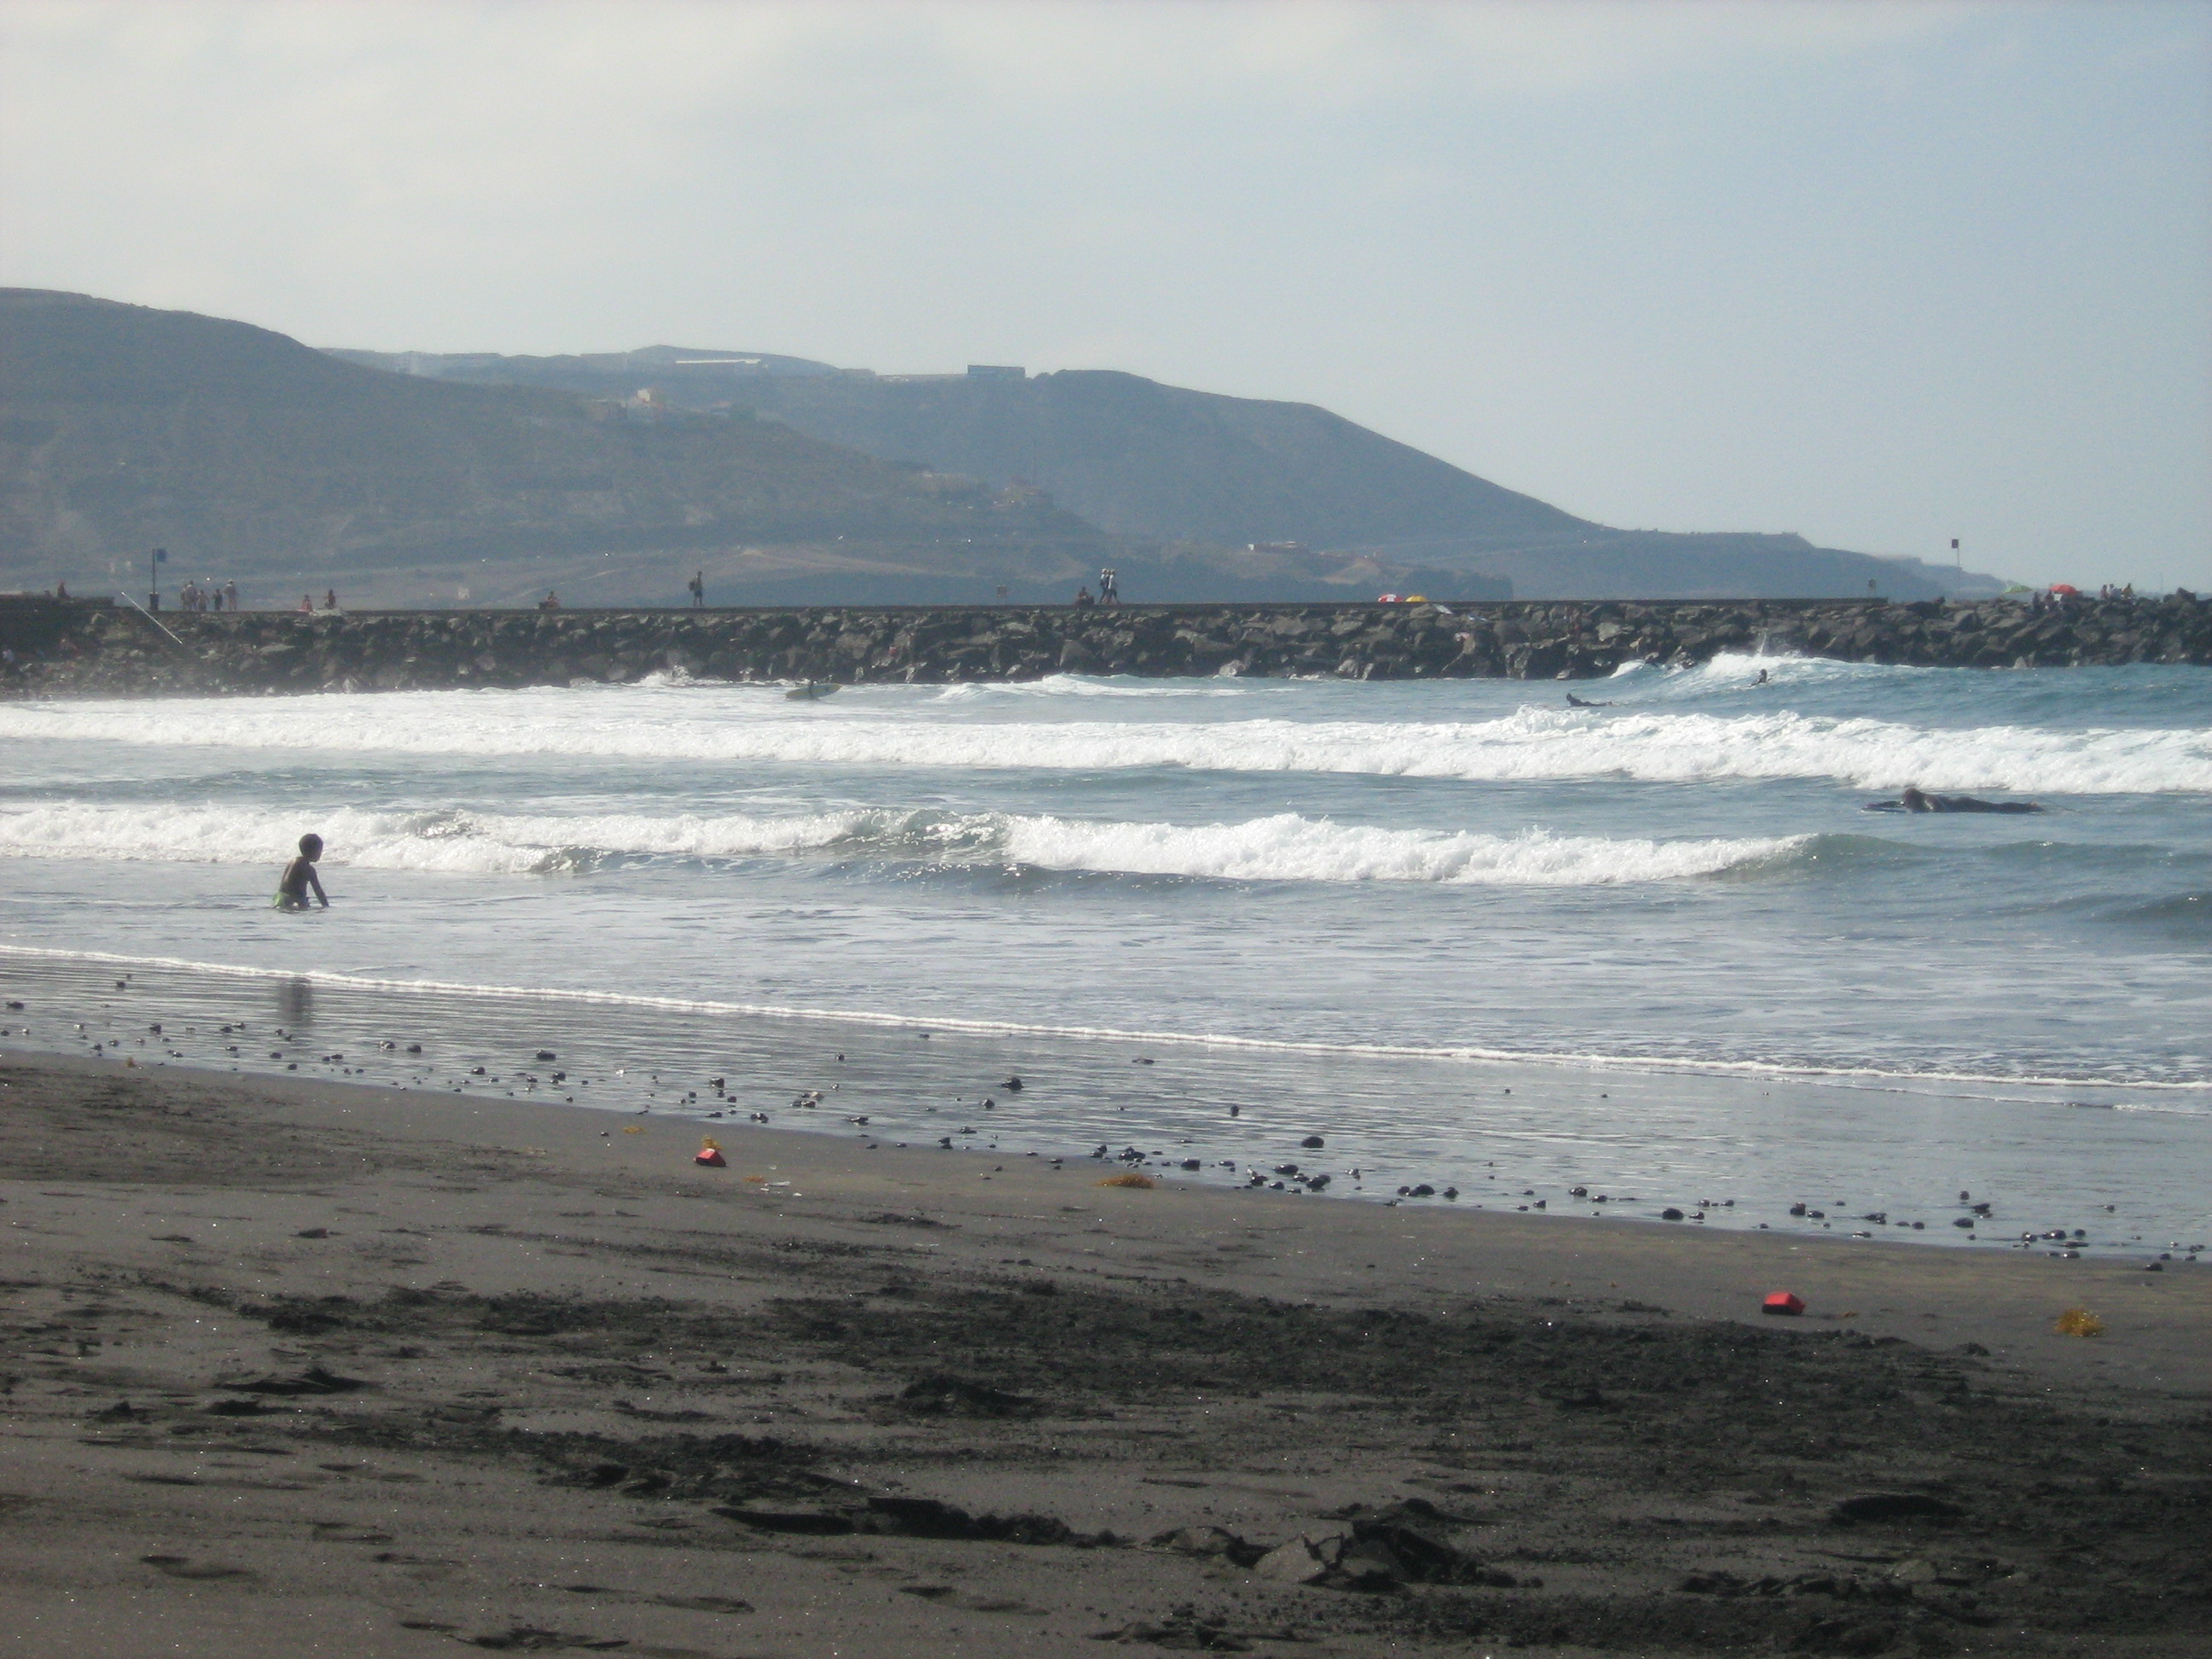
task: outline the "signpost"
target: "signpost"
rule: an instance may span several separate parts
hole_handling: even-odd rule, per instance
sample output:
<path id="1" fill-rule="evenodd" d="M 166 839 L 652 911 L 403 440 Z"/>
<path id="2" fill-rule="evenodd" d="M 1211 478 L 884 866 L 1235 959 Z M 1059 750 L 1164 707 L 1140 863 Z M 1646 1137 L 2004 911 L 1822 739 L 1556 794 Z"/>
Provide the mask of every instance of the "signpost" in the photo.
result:
<path id="1" fill-rule="evenodd" d="M 157 612 L 161 608 L 161 603 L 157 566 L 167 562 L 168 556 L 165 549 L 157 548 L 149 551 L 149 610 Z"/>

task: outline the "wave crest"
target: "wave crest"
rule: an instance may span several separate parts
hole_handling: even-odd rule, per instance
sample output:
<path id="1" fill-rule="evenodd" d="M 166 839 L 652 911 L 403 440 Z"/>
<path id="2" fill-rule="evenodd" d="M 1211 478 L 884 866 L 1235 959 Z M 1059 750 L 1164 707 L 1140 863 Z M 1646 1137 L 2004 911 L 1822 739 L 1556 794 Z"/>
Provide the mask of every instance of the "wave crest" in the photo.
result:
<path id="1" fill-rule="evenodd" d="M 316 817 L 332 865 L 454 874 L 550 874 L 583 871 L 625 857 L 716 860 L 817 855 L 1239 881 L 1396 882 L 1511 886 L 1587 886 L 1678 880 L 1786 862 L 1813 842 L 1809 836 L 1668 841 L 1555 835 L 1538 828 L 1513 836 L 1360 826 L 1285 813 L 1237 823 L 1194 825 L 872 808 L 790 816 L 519 815 L 441 809 L 411 811 L 343 809 Z M 284 859 L 302 821 L 298 813 L 227 806 L 115 806 L 65 804 L 0 809 L 0 855 L 264 865 Z"/>
<path id="2" fill-rule="evenodd" d="M 1942 729 L 1873 718 L 1810 715 L 1779 709 L 1735 716 L 1625 706 L 1600 711 L 1524 707 L 1509 715 L 1479 721 L 991 720 L 986 698 L 967 711 L 927 704 L 792 705 L 744 687 L 688 690 L 407 693 L 275 700 L 0 705 L 0 738 L 317 751 L 791 763 L 843 768 L 1094 770 L 1148 769 L 1382 775 L 1477 781 L 1528 781 L 1607 777 L 1674 782 L 1716 779 L 1829 778 L 1867 790 L 1998 791 L 2042 794 L 2212 793 L 2212 731 L 2185 729 L 2060 729 L 2017 725 Z"/>

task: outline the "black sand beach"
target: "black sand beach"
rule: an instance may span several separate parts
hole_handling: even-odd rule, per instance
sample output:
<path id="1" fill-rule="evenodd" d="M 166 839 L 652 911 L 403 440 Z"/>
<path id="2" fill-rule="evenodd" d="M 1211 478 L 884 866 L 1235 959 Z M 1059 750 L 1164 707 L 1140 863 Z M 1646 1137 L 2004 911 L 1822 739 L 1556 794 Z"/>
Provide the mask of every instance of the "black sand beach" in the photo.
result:
<path id="1" fill-rule="evenodd" d="M 699 1126 L 541 1105 L 15 1054 L 0 1062 L 11 1453 L 0 1510 L 11 1653 L 432 1655 L 476 1647 L 662 1655 L 1067 1654 L 1079 1644 L 1291 1655 L 1528 1653 L 2197 1654 L 2211 1617 L 2211 1297 L 2200 1270 L 1508 1215 L 1297 1202 L 1267 1193 L 1100 1188 L 1101 1170 L 717 1124 L 727 1167 L 695 1165 Z M 1759 1298 L 1783 1288 L 1806 1298 L 1802 1319 L 1762 1319 Z M 2052 1328 L 2076 1304 L 2103 1322 L 2094 1339 Z"/>

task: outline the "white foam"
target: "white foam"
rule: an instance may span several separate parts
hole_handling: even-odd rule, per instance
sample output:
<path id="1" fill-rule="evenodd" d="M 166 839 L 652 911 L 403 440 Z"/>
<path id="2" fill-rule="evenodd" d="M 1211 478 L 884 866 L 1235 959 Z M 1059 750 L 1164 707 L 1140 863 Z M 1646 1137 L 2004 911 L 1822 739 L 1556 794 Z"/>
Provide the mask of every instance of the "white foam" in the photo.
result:
<path id="1" fill-rule="evenodd" d="M 1002 699 L 1103 698 L 1145 700 L 1245 697 L 1254 694 L 1247 685 L 1192 680 L 1145 681 L 1126 677 L 1093 677 L 1055 673 L 1033 680 L 963 682 L 936 689 L 932 700 L 945 704 Z"/>
<path id="2" fill-rule="evenodd" d="M 1192 825 L 886 809 L 787 815 L 505 814 L 453 811 L 378 811 L 346 808 L 314 816 L 331 865 L 442 873 L 543 874 L 584 867 L 600 857 L 626 854 L 718 859 L 789 856 L 833 851 L 856 856 L 1226 879 L 1338 882 L 1391 881 L 1524 886 L 1578 886 L 1684 879 L 1784 857 L 1807 837 L 1659 841 L 1554 836 L 1538 829 L 1513 836 L 1346 825 L 1285 813 L 1242 823 Z M 253 807 L 50 803 L 0 808 L 0 856 L 270 865 L 288 856 L 303 819 L 298 812 Z"/>
<path id="3" fill-rule="evenodd" d="M 1825 658 L 1723 652 L 1703 662 L 1687 667 L 1654 667 L 1638 662 L 1623 664 L 1614 676 L 1643 676 L 1658 681 L 1654 690 L 1665 696 L 1700 696 L 1732 690 L 1789 689 L 1848 684 L 1876 685 L 1947 676 L 1966 678 L 1985 671 L 1851 661 Z"/>
<path id="4" fill-rule="evenodd" d="M 0 808 L 0 855 L 255 866 L 277 866 L 291 856 L 304 821 L 299 812 L 222 805 L 117 806 L 60 803 Z M 450 873 L 530 873 L 549 867 L 550 849 L 499 844 L 473 832 L 465 815 L 447 812 L 382 812 L 346 808 L 315 812 L 312 822 L 334 851 L 331 864 Z"/>
<path id="5" fill-rule="evenodd" d="M 1033 702 L 998 720 L 917 700 L 892 708 L 873 697 L 854 706 L 791 704 L 754 688 L 431 693 L 0 705 L 0 737 L 341 754 L 381 753 L 816 764 L 843 768 L 1085 770 L 1178 768 L 1245 772 L 1347 774 L 1495 781 L 1608 777 L 1670 782 L 1722 778 L 1832 778 L 1864 789 L 1991 790 L 2032 794 L 2212 792 L 2212 731 L 2185 729 L 2055 729 L 2027 725 L 1945 728 L 1773 710 L 1729 716 L 1624 706 L 1601 710 L 1523 708 L 1507 716 L 1478 721 L 1039 720 Z"/>
<path id="6" fill-rule="evenodd" d="M 1673 842 L 1552 835 L 1536 828 L 1514 836 L 1356 826 L 1283 814 L 1240 823 L 1193 826 L 1159 823 L 1094 823 L 1048 817 L 1010 819 L 1004 835 L 1005 853 L 1015 861 L 1054 869 L 1082 869 L 1234 879 L 1337 882 L 1393 881 L 1510 886 L 1588 886 L 1682 879 L 1784 857 L 1810 837 L 1711 839 Z"/>

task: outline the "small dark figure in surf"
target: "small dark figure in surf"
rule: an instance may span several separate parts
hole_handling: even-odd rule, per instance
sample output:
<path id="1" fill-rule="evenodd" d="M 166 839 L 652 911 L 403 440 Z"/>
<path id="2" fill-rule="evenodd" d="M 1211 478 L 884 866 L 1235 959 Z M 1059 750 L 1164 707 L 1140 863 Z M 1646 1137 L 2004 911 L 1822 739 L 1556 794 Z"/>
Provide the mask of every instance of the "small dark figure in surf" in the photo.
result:
<path id="1" fill-rule="evenodd" d="M 1566 701 L 1570 707 L 1579 708 L 1599 708 L 1613 706 L 1610 702 L 1602 702 L 1586 700 L 1571 692 L 1566 694 Z"/>
<path id="2" fill-rule="evenodd" d="M 1770 677 L 1768 670 L 1761 668 L 1753 685 L 1764 685 L 1770 683 Z"/>
<path id="3" fill-rule="evenodd" d="M 323 854 L 324 843 L 319 836 L 311 833 L 302 836 L 298 844 L 299 854 L 287 865 L 282 875 L 275 901 L 276 908 L 285 910 L 305 910 L 310 908 L 307 896 L 310 890 L 324 908 L 331 903 L 319 881 L 315 865 Z"/>
<path id="4" fill-rule="evenodd" d="M 1932 795 L 1923 793 L 1916 785 L 1905 787 L 1897 800 L 1869 803 L 1863 809 L 1873 811 L 1900 811 L 1912 813 L 1965 813 L 2021 814 L 2041 812 L 2045 810 L 2039 804 L 2030 802 L 1993 802 L 1969 796 Z"/>

